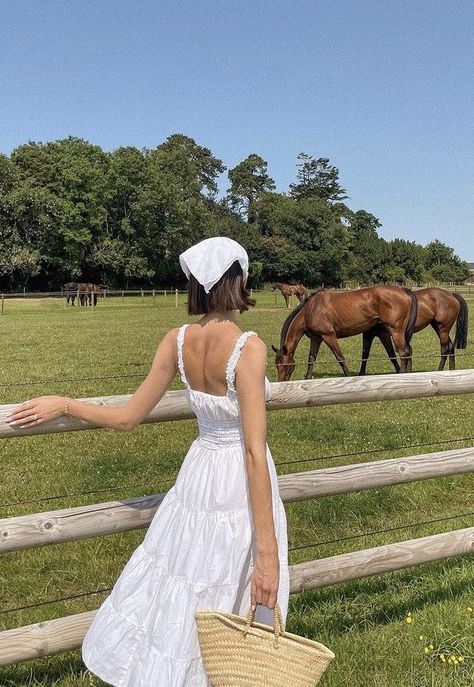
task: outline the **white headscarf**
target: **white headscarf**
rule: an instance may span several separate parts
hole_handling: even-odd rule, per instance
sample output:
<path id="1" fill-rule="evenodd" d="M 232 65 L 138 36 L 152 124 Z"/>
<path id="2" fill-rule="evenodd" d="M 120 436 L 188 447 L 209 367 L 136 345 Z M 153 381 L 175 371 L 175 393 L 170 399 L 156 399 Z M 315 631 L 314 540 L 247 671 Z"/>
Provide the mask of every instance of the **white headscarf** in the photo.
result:
<path id="1" fill-rule="evenodd" d="M 227 237 L 213 237 L 204 240 L 189 248 L 179 256 L 180 265 L 188 279 L 191 273 L 203 287 L 207 294 L 234 262 L 238 261 L 242 268 L 244 279 L 248 276 L 248 267 L 249 261 L 247 252 L 239 243 Z"/>

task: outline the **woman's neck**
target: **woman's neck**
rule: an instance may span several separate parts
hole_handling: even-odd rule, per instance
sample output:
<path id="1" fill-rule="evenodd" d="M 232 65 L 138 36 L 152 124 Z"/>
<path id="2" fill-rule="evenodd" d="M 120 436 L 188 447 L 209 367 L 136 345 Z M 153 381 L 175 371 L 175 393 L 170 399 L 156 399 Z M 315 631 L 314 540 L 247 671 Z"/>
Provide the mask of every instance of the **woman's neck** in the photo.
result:
<path id="1" fill-rule="evenodd" d="M 206 324 L 212 322 L 212 323 L 223 322 L 227 321 L 236 324 L 236 313 L 235 309 L 230 311 L 212 311 L 208 313 L 200 320 L 199 319 L 199 324 Z"/>

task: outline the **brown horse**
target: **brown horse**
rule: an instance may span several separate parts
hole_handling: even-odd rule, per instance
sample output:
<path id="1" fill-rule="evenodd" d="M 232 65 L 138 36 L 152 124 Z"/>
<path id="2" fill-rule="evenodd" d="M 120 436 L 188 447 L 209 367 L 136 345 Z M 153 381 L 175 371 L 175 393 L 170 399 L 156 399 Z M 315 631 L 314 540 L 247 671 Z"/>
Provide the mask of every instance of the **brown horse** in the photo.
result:
<path id="1" fill-rule="evenodd" d="M 309 290 L 301 284 L 291 285 L 293 284 L 278 283 L 274 283 L 272 289 L 280 291 L 285 301 L 287 309 L 289 306 L 290 302 L 290 298 L 293 294 L 297 297 L 300 303 L 308 294 Z"/>
<path id="2" fill-rule="evenodd" d="M 294 354 L 300 340 L 304 334 L 312 340 L 306 378 L 312 378 L 314 362 L 322 342 L 326 343 L 333 353 L 346 376 L 350 375 L 337 338 L 344 338 L 368 331 L 378 324 L 384 325 L 391 334 L 401 360 L 401 371 L 406 372 L 411 370 L 411 349 L 410 342 L 417 315 L 417 301 L 412 291 L 396 286 L 376 286 L 341 292 L 321 289 L 312 294 L 291 312 L 281 330 L 280 348 L 272 347 L 276 354 L 275 362 L 278 370 L 278 381 L 289 380 L 295 367 Z"/>
<path id="3" fill-rule="evenodd" d="M 418 332 L 430 325 L 439 337 L 441 356 L 438 370 L 443 371 L 446 361 L 449 356 L 449 370 L 455 369 L 455 349 L 463 349 L 467 347 L 468 322 L 468 307 L 464 298 L 459 294 L 434 287 L 427 287 L 414 292 L 418 303 L 417 317 L 414 332 Z M 363 333 L 363 345 L 361 366 L 359 374 L 364 376 L 373 338 L 378 337 L 381 341 L 397 373 L 399 368 L 392 342 L 390 335 L 385 327 L 380 325 Z M 450 331 L 456 321 L 456 328 L 454 343 L 450 337 Z"/>

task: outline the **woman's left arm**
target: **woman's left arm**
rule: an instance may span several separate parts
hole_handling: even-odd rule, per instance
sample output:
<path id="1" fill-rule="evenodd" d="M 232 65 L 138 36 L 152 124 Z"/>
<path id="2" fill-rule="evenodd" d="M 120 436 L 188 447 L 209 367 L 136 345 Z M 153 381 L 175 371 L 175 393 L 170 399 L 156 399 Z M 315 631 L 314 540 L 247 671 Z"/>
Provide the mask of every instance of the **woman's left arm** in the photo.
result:
<path id="1" fill-rule="evenodd" d="M 28 428 L 41 425 L 65 414 L 101 426 L 129 432 L 144 420 L 163 396 L 177 373 L 177 365 L 176 342 L 177 330 L 175 329 L 167 333 L 159 345 L 150 370 L 146 378 L 126 404 L 122 406 L 102 406 L 70 398 L 66 396 L 45 396 L 32 399 L 22 404 L 4 419 L 10 426 L 24 428 Z"/>

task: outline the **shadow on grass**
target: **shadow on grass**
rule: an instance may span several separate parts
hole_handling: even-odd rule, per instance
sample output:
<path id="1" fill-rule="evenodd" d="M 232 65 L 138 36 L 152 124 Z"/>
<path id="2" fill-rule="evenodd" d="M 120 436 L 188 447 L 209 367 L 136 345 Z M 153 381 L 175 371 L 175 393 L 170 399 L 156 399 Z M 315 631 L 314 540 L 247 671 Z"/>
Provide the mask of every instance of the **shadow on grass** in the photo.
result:
<path id="1" fill-rule="evenodd" d="M 314 636 L 315 630 L 329 634 L 341 635 L 356 629 L 366 629 L 404 620 L 409 612 L 413 614 L 422 611 L 425 607 L 452 601 L 474 591 L 474 571 L 467 557 L 463 560 L 458 557 L 451 560 L 432 564 L 421 574 L 409 569 L 349 583 L 301 593 L 292 597 L 289 618 L 289 627 L 308 636 Z M 460 577 L 452 579 L 457 573 Z"/>

